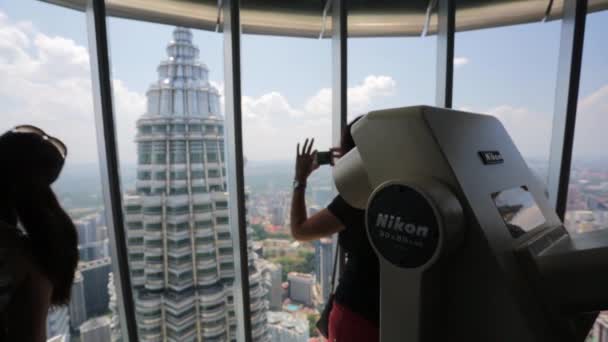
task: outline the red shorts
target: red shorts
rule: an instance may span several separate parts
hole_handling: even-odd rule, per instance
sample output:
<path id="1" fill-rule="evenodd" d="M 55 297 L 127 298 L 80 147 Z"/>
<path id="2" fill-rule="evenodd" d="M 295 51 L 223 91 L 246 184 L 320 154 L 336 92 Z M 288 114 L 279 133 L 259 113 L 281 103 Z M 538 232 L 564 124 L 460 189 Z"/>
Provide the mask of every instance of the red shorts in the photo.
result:
<path id="1" fill-rule="evenodd" d="M 334 300 L 332 309 L 330 313 L 329 322 L 329 331 L 328 342 L 379 342 L 379 330 L 375 324 L 344 306 L 339 304 Z"/>

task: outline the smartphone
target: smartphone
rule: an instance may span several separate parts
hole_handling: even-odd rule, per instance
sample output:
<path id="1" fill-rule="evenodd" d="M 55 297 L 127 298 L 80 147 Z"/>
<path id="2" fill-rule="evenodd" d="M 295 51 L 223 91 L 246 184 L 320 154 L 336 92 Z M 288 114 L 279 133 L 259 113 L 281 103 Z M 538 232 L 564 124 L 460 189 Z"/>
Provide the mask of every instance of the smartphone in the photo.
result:
<path id="1" fill-rule="evenodd" d="M 322 165 L 331 164 L 332 153 L 329 151 L 325 151 L 327 152 L 317 152 L 316 155 L 316 161 L 318 165 Z"/>

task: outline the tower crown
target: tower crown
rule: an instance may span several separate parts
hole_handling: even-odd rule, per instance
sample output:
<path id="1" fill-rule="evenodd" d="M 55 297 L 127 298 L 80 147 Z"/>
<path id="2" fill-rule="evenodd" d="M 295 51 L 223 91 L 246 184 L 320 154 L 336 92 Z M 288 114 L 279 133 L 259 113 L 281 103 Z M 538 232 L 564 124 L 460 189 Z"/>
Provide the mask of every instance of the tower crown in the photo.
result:
<path id="1" fill-rule="evenodd" d="M 178 27 L 172 33 L 172 39 L 168 44 L 166 50 L 168 58 L 160 63 L 157 69 L 158 79 L 149 88 L 147 95 L 147 116 L 191 116 L 195 117 L 220 116 L 219 91 L 209 83 L 208 78 L 209 71 L 206 65 L 199 61 L 199 49 L 193 43 L 193 35 L 190 29 Z"/>

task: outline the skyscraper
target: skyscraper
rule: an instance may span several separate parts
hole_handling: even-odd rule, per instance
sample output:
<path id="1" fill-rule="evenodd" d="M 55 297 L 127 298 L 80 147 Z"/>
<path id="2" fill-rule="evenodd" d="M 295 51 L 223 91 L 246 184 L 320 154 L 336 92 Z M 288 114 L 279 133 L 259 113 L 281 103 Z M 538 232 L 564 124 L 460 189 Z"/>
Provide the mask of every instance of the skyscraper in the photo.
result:
<path id="1" fill-rule="evenodd" d="M 161 62 L 157 70 L 159 79 L 151 85 L 147 93 L 147 111 L 137 122 L 137 133 L 138 168 L 135 194 L 125 196 L 125 206 L 130 264 L 140 341 L 215 341 L 236 340 L 236 320 L 234 315 L 233 284 L 235 275 L 232 238 L 229 220 L 224 151 L 223 120 L 220 111 L 219 91 L 208 82 L 208 68 L 198 61 L 199 50 L 192 42 L 192 33 L 186 28 L 176 28 L 173 32 L 173 39 L 167 46 L 168 59 Z M 254 264 L 255 254 L 250 252 L 249 256 L 252 332 L 255 341 L 267 341 L 265 295 L 259 272 Z"/>
<path id="2" fill-rule="evenodd" d="M 117 304 L 117 297 L 113 273 L 109 274 L 108 288 L 109 300 L 110 320 L 111 337 L 110 342 L 118 342 L 122 341 L 122 332 L 121 330 L 119 313 Z"/>
<path id="3" fill-rule="evenodd" d="M 56 308 L 50 309 L 47 318 L 47 335 L 49 339 L 61 336 L 55 339 L 60 341 L 60 340 L 67 337 L 68 341 L 70 337 L 69 326 L 69 321 L 70 319 L 67 306 L 62 306 Z"/>
<path id="4" fill-rule="evenodd" d="M 319 240 L 318 250 L 316 247 L 315 252 L 318 251 L 320 255 L 319 260 L 319 269 L 320 285 L 324 304 L 327 301 L 331 292 L 331 280 L 334 264 L 333 251 L 334 247 L 333 242 L 331 238 L 324 238 Z"/>
<path id="5" fill-rule="evenodd" d="M 288 273 L 289 291 L 289 298 L 294 301 L 308 306 L 312 306 L 314 301 L 313 292 L 313 287 L 315 283 L 315 278 L 313 274 L 300 273 L 294 272 Z"/>
<path id="6" fill-rule="evenodd" d="M 277 263 L 276 264 L 260 258 L 258 261 L 259 268 L 262 273 L 266 290 L 267 298 L 269 305 L 269 309 L 273 311 L 278 311 L 282 310 L 283 295 L 282 278 L 282 268 L 281 264 Z"/>
<path id="7" fill-rule="evenodd" d="M 80 340 L 83 342 L 109 342 L 111 334 L 110 325 L 110 319 L 106 316 L 99 317 L 93 318 L 83 323 L 80 327 Z"/>
<path id="8" fill-rule="evenodd" d="M 79 251 L 80 261 L 92 261 L 103 258 L 106 258 L 110 256 L 109 249 L 109 239 L 101 240 L 78 246 Z"/>
<path id="9" fill-rule="evenodd" d="M 74 281 L 72 287 L 70 300 L 69 305 L 70 325 L 72 330 L 76 331 L 80 326 L 83 322 L 87 320 L 86 307 L 85 296 L 84 283 L 83 278 L 81 272 L 77 270 L 75 274 Z"/>
<path id="10" fill-rule="evenodd" d="M 79 263 L 78 269 L 82 275 L 83 282 L 86 313 L 86 317 L 89 318 L 105 314 L 107 313 L 109 302 L 109 295 L 107 290 L 107 286 L 109 279 L 109 275 L 111 271 L 111 258 L 103 258 L 92 261 Z"/>
<path id="11" fill-rule="evenodd" d="M 98 227 L 97 222 L 98 224 L 97 214 L 92 214 L 74 221 L 74 223 L 78 232 L 79 245 L 85 245 L 89 243 L 94 242 L 98 240 L 98 235 L 97 231 Z"/>
<path id="12" fill-rule="evenodd" d="M 306 317 L 296 316 L 286 312 L 276 312 L 268 311 L 268 325 L 272 342 L 307 342 L 309 338 L 309 324 Z"/>

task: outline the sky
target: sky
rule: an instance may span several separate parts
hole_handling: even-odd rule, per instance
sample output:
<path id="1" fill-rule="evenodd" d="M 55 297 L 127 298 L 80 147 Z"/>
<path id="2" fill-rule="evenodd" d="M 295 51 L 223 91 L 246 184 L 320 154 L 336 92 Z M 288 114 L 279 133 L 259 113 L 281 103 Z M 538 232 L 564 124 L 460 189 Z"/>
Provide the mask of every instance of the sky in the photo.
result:
<path id="1" fill-rule="evenodd" d="M 0 12 L 0 100 L 2 104 L 0 130 L 6 130 L 19 123 L 33 123 L 65 141 L 69 149 L 68 163 L 95 163 L 97 159 L 96 136 L 92 102 L 85 14 L 32 0 L 1 0 Z M 454 108 L 498 116 L 525 157 L 547 160 L 551 135 L 561 23 L 555 21 L 457 33 L 455 47 Z M 307 137 L 315 137 L 319 150 L 330 147 L 331 111 L 331 42 L 326 40 L 244 35 L 242 39 L 242 73 L 244 151 L 248 160 L 293 160 L 296 143 Z M 436 39 L 432 36 L 400 38 L 355 38 L 348 41 L 348 110 L 351 117 L 375 109 L 434 103 Z M 136 159 L 134 139 L 136 121 L 145 111 L 147 87 L 157 80 L 156 67 L 166 56 L 165 47 L 170 40 L 173 27 L 110 17 L 108 23 L 115 110 L 121 163 L 133 164 Z M 589 15 L 587 20 L 574 158 L 608 158 L 606 131 L 608 127 L 608 45 L 603 42 L 608 31 L 608 11 Z M 194 30 L 194 42 L 201 50 L 201 60 L 210 68 L 210 81 L 223 93 L 223 36 L 217 33 Z"/>

